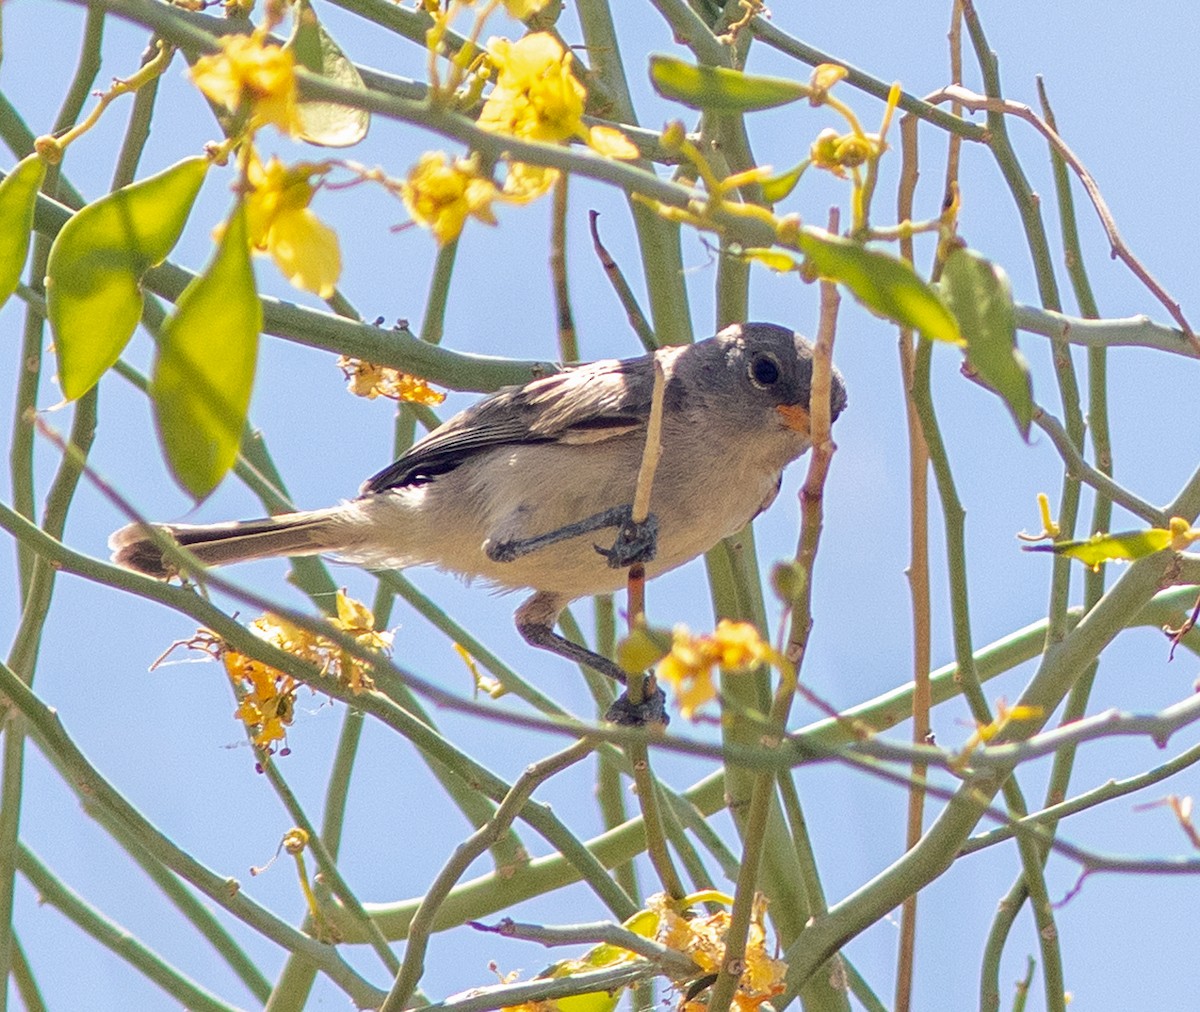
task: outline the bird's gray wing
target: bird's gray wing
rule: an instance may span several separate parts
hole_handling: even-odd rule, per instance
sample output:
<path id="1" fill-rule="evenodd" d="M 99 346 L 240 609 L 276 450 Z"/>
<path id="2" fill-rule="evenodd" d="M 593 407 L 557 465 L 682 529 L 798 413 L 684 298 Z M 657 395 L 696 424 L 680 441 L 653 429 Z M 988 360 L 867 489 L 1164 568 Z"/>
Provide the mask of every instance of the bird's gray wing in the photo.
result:
<path id="1" fill-rule="evenodd" d="M 597 442 L 644 427 L 651 400 L 653 373 L 648 357 L 623 361 L 607 360 L 569 368 L 518 387 L 507 387 L 464 411 L 419 441 L 407 453 L 363 484 L 362 495 L 423 483 L 450 471 L 478 453 L 503 445 L 557 442 L 576 444 Z"/>

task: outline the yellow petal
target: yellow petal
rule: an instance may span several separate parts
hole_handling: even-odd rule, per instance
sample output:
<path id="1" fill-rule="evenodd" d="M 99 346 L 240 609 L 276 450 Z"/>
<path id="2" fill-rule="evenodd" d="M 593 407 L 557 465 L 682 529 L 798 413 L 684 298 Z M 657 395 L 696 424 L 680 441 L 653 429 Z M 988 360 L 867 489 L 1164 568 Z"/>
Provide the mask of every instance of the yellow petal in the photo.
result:
<path id="1" fill-rule="evenodd" d="M 341 269 L 340 251 L 336 233 L 326 225 L 307 207 L 277 215 L 269 233 L 268 248 L 277 265 L 295 287 L 312 292 L 323 298 L 328 298 L 334 293 Z"/>
<path id="2" fill-rule="evenodd" d="M 607 157 L 619 159 L 633 159 L 639 156 L 638 150 L 620 130 L 610 127 L 597 125 L 590 128 L 588 136 L 588 144 L 594 150 Z"/>
<path id="3" fill-rule="evenodd" d="M 528 203 L 546 193 L 554 184 L 558 177 L 558 170 L 546 167 L 529 165 L 524 163 L 511 163 L 502 188 L 505 196 L 509 201 L 516 203 Z"/>
<path id="4" fill-rule="evenodd" d="M 523 20 L 542 11 L 548 4 L 550 0 L 504 0 L 504 5 L 508 14 L 515 19 Z"/>

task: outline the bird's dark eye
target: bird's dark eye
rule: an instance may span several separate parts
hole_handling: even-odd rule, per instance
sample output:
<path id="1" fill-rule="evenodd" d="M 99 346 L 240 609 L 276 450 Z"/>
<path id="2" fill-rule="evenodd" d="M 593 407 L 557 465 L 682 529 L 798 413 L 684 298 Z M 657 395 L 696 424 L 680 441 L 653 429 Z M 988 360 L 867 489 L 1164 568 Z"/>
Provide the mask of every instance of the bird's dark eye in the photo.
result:
<path id="1" fill-rule="evenodd" d="M 776 383 L 780 377 L 780 368 L 777 359 L 772 355 L 764 353 L 757 356 L 750 362 L 749 373 L 752 383 L 761 388 L 766 388 Z"/>

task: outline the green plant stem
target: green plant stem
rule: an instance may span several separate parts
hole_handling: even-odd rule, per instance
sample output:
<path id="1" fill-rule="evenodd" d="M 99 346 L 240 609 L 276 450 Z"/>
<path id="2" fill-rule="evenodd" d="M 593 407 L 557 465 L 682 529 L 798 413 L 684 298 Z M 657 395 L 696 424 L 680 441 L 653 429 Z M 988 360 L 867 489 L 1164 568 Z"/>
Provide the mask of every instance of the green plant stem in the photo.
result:
<path id="1" fill-rule="evenodd" d="M 589 212 L 589 222 L 595 252 L 615 293 L 625 312 L 631 328 L 638 337 L 645 351 L 652 352 L 658 348 L 658 341 L 620 267 L 602 243 L 599 233 L 598 224 L 599 213 L 593 210 Z"/>
<path id="2" fill-rule="evenodd" d="M 634 742 L 627 746 L 626 755 L 633 769 L 633 776 L 641 812 L 647 854 L 663 889 L 672 899 L 681 899 L 686 893 L 666 844 L 657 780 L 650 767 L 648 746 L 643 742 Z"/>
<path id="3" fill-rule="evenodd" d="M 240 945 L 215 916 L 174 874 L 151 855 L 128 838 L 114 835 L 115 839 L 180 912 L 209 943 L 244 984 L 258 1002 L 265 1002 L 271 991 L 270 983 Z"/>
<path id="4" fill-rule="evenodd" d="M 1031 306 L 1019 304 L 1015 306 L 1015 316 L 1018 329 L 1087 348 L 1140 347 L 1193 358 L 1196 354 L 1180 331 L 1155 323 L 1144 315 L 1121 319 L 1091 319 L 1073 317 Z"/>
<path id="5" fill-rule="evenodd" d="M 381 584 L 394 592 L 452 641 L 462 646 L 475 660 L 496 677 L 504 688 L 542 713 L 565 716 L 566 712 L 558 703 L 525 680 L 465 628 L 448 615 L 433 600 L 423 593 L 400 571 L 388 571 L 377 574 Z"/>
<path id="6" fill-rule="evenodd" d="M 36 514 L 33 469 L 33 425 L 29 413 L 35 410 L 42 366 L 42 349 L 45 343 L 43 318 L 27 309 L 24 323 L 10 456 L 10 465 L 14 504 L 21 513 L 32 520 Z M 72 80 L 54 123 L 53 133 L 58 134 L 75 125 L 99 72 L 105 17 L 104 12 L 88 8 L 80 54 Z M 29 273 L 31 288 L 42 293 L 50 242 L 44 236 L 34 236 Z M 17 141 L 24 154 L 32 150 L 33 137 L 13 109 L 5 118 L 5 136 Z M 19 545 L 17 553 L 22 600 L 27 595 L 32 577 L 33 558 Z M 42 193 L 52 196 L 58 192 L 61 170 L 60 165 L 48 166 L 42 186 Z M 0 936 L 0 970 L 6 969 L 7 940 Z M 5 1006 L 7 996 L 0 993 L 0 1010 Z"/>
<path id="7" fill-rule="evenodd" d="M 676 852 L 692 886 L 693 892 L 717 888 L 698 851 L 689 838 L 672 799 L 660 783 L 659 798 L 660 802 L 659 809 L 666 837 Z"/>
<path id="8" fill-rule="evenodd" d="M 607 992 L 614 993 L 660 974 L 662 970 L 657 963 L 638 959 L 617 966 L 555 978 L 538 977 L 532 980 L 472 989 L 463 995 L 424 1006 L 428 1012 L 489 1012 L 496 1009 L 519 1007 L 525 1003 L 555 1002 L 559 999 L 575 996 Z"/>
<path id="9" fill-rule="evenodd" d="M 403 1012 L 424 971 L 424 958 L 430 936 L 433 932 L 437 911 L 471 863 L 510 827 L 537 787 L 553 776 L 582 760 L 594 750 L 594 743 L 585 738 L 558 753 L 531 765 L 514 784 L 498 807 L 492 820 L 480 828 L 466 841 L 458 847 L 428 889 L 410 925 L 404 963 L 380 1012 Z"/>
<path id="10" fill-rule="evenodd" d="M 462 884 L 446 900 L 454 915 L 444 908 L 445 926 L 484 916 L 526 899 L 578 881 L 578 875 L 562 855 L 536 859 L 510 878 L 492 873 Z M 881 731 L 901 723 L 911 715 L 911 683 L 845 711 L 845 721 L 827 718 L 800 731 L 830 748 L 854 739 L 854 726 L 866 726 Z M 680 817 L 717 860 L 727 877 L 736 878 L 737 860 L 704 819 L 725 806 L 725 776 L 719 770 L 683 792 L 673 804 Z M 1039 655 L 1045 634 L 1044 618 L 978 651 L 976 663 L 981 679 L 987 680 Z M 589 849 L 609 868 L 628 860 L 645 847 L 640 818 L 635 818 L 587 842 Z M 1194 593 L 1189 589 L 1177 589 L 1162 594 L 1136 618 L 1136 623 L 1153 627 L 1178 618 Z M 390 938 L 403 937 L 418 899 L 366 906 Z M 956 665 L 950 664 L 933 673 L 930 684 L 935 704 L 955 697 L 962 692 L 956 678 Z M 360 940 L 347 933 L 347 940 Z"/>
<path id="11" fill-rule="evenodd" d="M 637 334 L 648 351 L 662 344 L 685 344 L 693 339 L 683 267 L 680 229 L 637 201 L 630 201 L 630 209 L 637 234 L 654 326 L 652 331 L 615 262 L 605 263 L 605 268 Z M 608 0 L 593 0 L 577 8 L 593 72 L 599 77 L 607 98 L 612 104 L 612 113 L 628 136 L 637 136 L 627 128 L 637 122 Z M 645 156 L 659 158 L 661 150 L 653 151 L 648 145 L 635 141 Z M 592 226 L 598 254 L 600 250 L 593 211 Z M 641 169 L 650 168 L 645 162 L 640 162 Z"/>
<path id="12" fill-rule="evenodd" d="M 807 821 L 791 771 L 779 771 L 778 778 L 781 799 L 796 852 L 803 870 L 802 882 L 809 907 L 814 917 L 824 913 L 827 905 L 824 890 L 819 877 L 815 854 L 808 832 Z"/>
<path id="13" fill-rule="evenodd" d="M 235 648 L 249 652 L 263 645 L 195 596 L 75 554 L 23 522 L 12 511 L 0 505 L 0 526 L 25 539 L 61 567 L 159 601 L 186 607 L 197 621 L 214 628 L 234 642 Z M 535 861 L 508 880 L 495 875 L 464 884 L 452 894 L 442 911 L 447 924 L 487 914 L 526 897 L 578 880 L 578 872 L 560 855 Z M 1044 634 L 1044 623 L 1036 623 L 982 650 L 977 662 L 981 675 L 988 677 L 1036 655 Z M 908 717 L 911 686 L 898 689 L 849 711 L 849 715 L 882 730 Z M 1123 626 L 1133 614 L 1134 621 L 1154 625 L 1177 618 L 1192 595 L 1190 588 L 1164 592 L 1150 608 L 1130 609 L 1126 595 L 1117 597 Z M 635 819 L 593 843 L 597 857 L 610 865 L 625 861 L 640 850 L 641 824 Z M 724 780 L 719 772 L 694 785 L 684 796 L 703 813 L 710 814 L 724 805 Z M 413 908 L 406 902 L 367 907 L 389 938 L 402 937 Z M 852 733 L 846 724 L 829 719 L 809 728 L 819 741 L 834 744 L 848 740 Z M 931 681 L 934 699 L 938 701 L 957 695 L 953 664 L 936 673 Z M 288 656 L 267 652 L 266 661 L 274 666 L 293 669 L 303 677 L 303 673 Z M 216 885 L 201 884 L 202 890 L 224 900 L 223 880 L 215 879 Z M 815 933 L 814 939 L 828 939 L 827 927 Z M 836 924 L 844 924 L 848 915 L 843 909 Z M 71 783 L 87 782 L 71 774 Z M 1178 505 L 1191 504 L 1185 494 Z M 282 924 L 277 930 L 292 931 Z"/>
<path id="14" fill-rule="evenodd" d="M 1013 196 L 1025 230 L 1043 307 L 1054 312 L 1062 308 L 1049 245 L 1038 204 L 1009 140 L 1006 119 L 1002 113 L 989 111 L 987 120 L 990 131 L 989 145 Z M 1042 969 L 1048 1009 L 1065 1009 L 1060 955 L 1036 845 L 1020 844 L 1025 883 L 1032 901 L 1043 956 Z M 1061 397 L 1068 440 L 1077 449 L 1083 446 L 1084 431 L 1078 386 L 1067 342 L 1052 340 L 1053 359 Z M 1052 573 L 1048 616 L 1047 649 L 1062 640 L 1068 634 L 1067 615 L 1071 574 L 1069 559 L 1055 560 Z M 1002 98 L 998 59 L 989 48 L 973 2 L 963 2 L 964 19 L 980 68 L 987 96 L 993 98 Z M 1058 522 L 1067 539 L 1073 536 L 1079 503 L 1079 482 L 1068 472 L 1064 475 Z M 981 973 L 984 982 L 993 979 L 992 967 L 998 965 L 1007 931 L 1003 924 L 1004 906 L 1003 902 L 985 950 Z M 1018 882 L 1007 898 L 1013 900 L 1023 887 Z M 985 1008 L 991 996 L 984 994 Z"/>
<path id="15" fill-rule="evenodd" d="M 899 354 L 909 448 L 910 558 L 907 570 L 912 612 L 914 691 L 912 713 L 912 741 L 923 744 L 930 732 L 931 613 L 930 596 L 928 494 L 929 455 L 912 392 L 915 368 L 916 337 L 911 328 L 899 328 Z M 909 1012 L 914 977 L 918 896 L 914 893 L 902 906 L 895 990 L 897 1012 Z M 907 113 L 900 123 L 902 157 L 901 178 L 897 202 L 898 220 L 909 221 L 914 217 L 914 197 L 919 174 L 918 119 Z M 909 792 L 905 845 L 911 849 L 919 839 L 924 825 L 926 767 L 915 763 L 911 770 L 913 785 Z M 915 262 L 914 239 L 910 236 L 900 241 L 900 255 L 911 264 Z"/>
<path id="16" fill-rule="evenodd" d="M 123 959 L 186 1008 L 204 1012 L 237 1012 L 236 1008 L 222 1000 L 172 966 L 138 940 L 131 932 L 110 920 L 63 883 L 24 845 L 18 847 L 17 864 L 21 873 L 37 891 L 40 902 L 51 905 L 84 931 Z"/>
<path id="17" fill-rule="evenodd" d="M 760 16 L 751 20 L 751 32 L 767 45 L 810 66 L 832 63 L 847 69 L 846 83 L 886 102 L 892 83 L 875 77 L 824 51 L 815 48 L 785 33 Z M 899 108 L 957 136 L 976 141 L 984 141 L 988 135 L 982 126 L 938 108 L 907 92 L 901 91 Z"/>
<path id="18" fill-rule="evenodd" d="M 624 179 L 626 193 L 641 192 L 653 197 L 660 193 L 681 207 L 690 198 L 686 189 L 661 182 L 646 168 L 621 164 L 593 153 L 503 137 L 481 130 L 468 118 L 424 100 L 338 86 L 306 71 L 296 72 L 305 96 L 330 100 L 433 127 L 448 136 L 456 137 L 488 156 L 498 158 L 509 152 L 517 160 L 539 164 L 554 162 L 553 168 Z M 634 203 L 632 211 L 639 236 L 656 335 L 661 343 L 688 344 L 692 338 L 682 266 L 679 225 L 665 221 L 651 209 Z M 91 3 L 115 15 L 148 26 L 188 52 L 210 52 L 217 47 L 214 37 L 186 13 L 149 0 L 72 0 Z M 409 371 L 459 390 L 451 373 L 444 376 L 419 366 L 407 369 L 405 363 L 351 349 L 349 341 L 373 343 L 367 335 L 346 333 L 339 339 L 344 353 Z M 264 298 L 266 333 L 274 333 L 272 319 L 292 315 L 299 307 L 278 305 Z M 760 240 L 767 239 L 763 229 L 756 230 Z M 308 344 L 298 332 L 291 338 Z M 320 337 L 314 346 L 325 347 Z"/>
<path id="19" fill-rule="evenodd" d="M 28 730 L 45 756 L 84 802 L 88 810 L 113 835 L 133 843 L 199 889 L 213 901 L 285 949 L 303 952 L 354 1000 L 363 1004 L 381 1000 L 382 995 L 342 960 L 336 950 L 303 935 L 243 893 L 238 882 L 211 871 L 157 830 L 91 765 L 64 730 L 55 712 L 39 700 L 10 667 L 0 662 L 0 691 L 9 697 L 28 724 Z M 8 510 L 0 506 L 0 516 Z"/>
<path id="20" fill-rule="evenodd" d="M 1099 312 L 1086 273 L 1067 165 L 1054 146 L 1049 147 L 1063 236 L 1064 258 L 1078 305 L 1085 318 L 1099 318 Z M 1018 878 L 1002 901 L 989 935 L 988 958 L 981 967 L 981 1000 L 987 1008 L 1000 1006 L 1000 961 L 1004 944 L 1019 911 L 1028 895 L 1024 878 Z M 1093 451 L 1099 467 L 1093 472 L 1097 477 L 1111 482 L 1112 470 L 1107 411 L 1106 348 L 1088 348 L 1089 378 L 1089 418 L 1092 422 Z M 1056 751 L 1044 803 L 1052 811 L 1067 794 L 1076 751 L 1074 744 Z M 1072 687 L 1061 721 L 1064 726 L 1083 718 L 1099 664 L 1093 662 Z M 1113 498 L 1130 508 L 1119 486 L 1109 490 L 1101 480 L 1088 482 L 1098 489 L 1091 527 L 1092 532 L 1109 530 Z M 1085 580 L 1085 610 L 1092 609 L 1104 593 L 1104 571 L 1089 573 Z M 1068 465 L 1068 474 L 1079 469 L 1069 454 L 1079 455 L 1066 432 L 1050 433 Z M 1047 124 L 1058 131 L 1040 77 L 1038 85 Z M 1043 846 L 1041 860 L 1044 865 L 1050 849 Z M 1058 820 L 1049 822 L 1049 831 L 1053 834 Z M 1151 522 L 1164 523 L 1161 515 Z"/>
<path id="21" fill-rule="evenodd" d="M 327 784 L 321 838 L 328 853 L 336 860 L 339 851 L 350 781 L 364 724 L 364 717 L 361 711 L 347 706 L 337 748 Z M 302 1008 L 306 1005 L 317 974 L 317 967 L 297 954 L 290 954 L 273 988 L 268 986 L 269 1002 L 265 997 L 266 1009 L 289 1009 Z M 387 594 L 385 607 L 381 607 L 377 599 L 375 611 L 377 623 L 382 627 L 387 623 L 386 608 L 390 606 L 391 596 Z"/>
<path id="22" fill-rule="evenodd" d="M 965 512 L 958 497 L 944 444 L 938 427 L 930 389 L 930 372 L 932 349 L 928 340 L 918 345 L 914 371 L 913 396 L 943 507 L 948 567 L 950 571 L 952 617 L 955 651 L 965 695 L 975 720 L 982 726 L 992 723 L 992 716 L 975 669 L 970 627 L 965 546 Z M 1035 906 L 1048 995 L 1056 989 L 1062 1001 L 1061 963 L 1050 903 L 1046 900 Z M 1023 838 L 1017 841 L 1027 883 L 1040 899 L 1045 899 L 1045 885 L 1037 849 L 1033 842 Z M 1017 818 L 1026 813 L 1026 806 L 1015 779 L 1006 776 L 998 785 L 1004 791 L 1006 803 Z M 1047 629 L 1054 627 L 1053 619 L 1047 619 Z M 910 848 L 909 854 L 916 851 L 920 844 Z"/>
<path id="23" fill-rule="evenodd" d="M 1110 475 L 1088 464 L 1075 446 L 1058 420 L 1040 408 L 1035 408 L 1034 423 L 1048 436 L 1063 459 L 1067 473 L 1072 479 L 1086 481 L 1097 493 L 1099 498 L 1121 506 L 1151 526 L 1165 527 L 1169 521 L 1167 514 L 1139 497 L 1114 481 Z M 1103 354 L 1103 348 L 1091 350 Z"/>
<path id="24" fill-rule="evenodd" d="M 135 91 L 128 125 L 116 162 L 110 189 L 114 191 L 134 181 L 139 163 L 150 133 L 152 117 L 157 98 L 160 76 L 154 76 Z M 152 38 L 142 56 L 142 67 L 157 56 L 156 40 Z"/>
<path id="25" fill-rule="evenodd" d="M 1019 826 L 1039 824 L 1053 826 L 1063 819 L 1117 798 L 1124 797 L 1158 783 L 1200 761 L 1200 744 L 1196 744 L 1165 763 L 1137 775 L 1120 780 L 1111 780 L 1091 790 L 1028 815 L 1019 820 Z M 960 850 L 964 856 L 1012 838 L 1019 828 L 1005 825 L 972 836 Z"/>
<path id="26" fill-rule="evenodd" d="M 1033 912 L 1040 950 L 1043 956 L 1043 978 L 1048 1008 L 1065 1012 L 1065 993 L 1061 953 L 1058 943 L 1058 930 L 1055 923 L 1053 905 L 1049 897 L 1044 875 L 1044 863 L 1048 851 L 1029 835 L 1017 834 L 1017 844 L 1022 870 L 1008 893 L 1000 903 L 1000 911 L 993 920 L 981 960 L 981 1000 L 983 1009 L 991 1009 L 988 986 L 994 967 L 997 974 L 1007 935 L 1006 915 L 1009 903 L 1018 909 L 1025 898 L 1029 899 Z M 1013 777 L 1009 777 L 1002 787 L 1010 816 L 1019 823 L 1029 812 Z"/>
<path id="27" fill-rule="evenodd" d="M 17 722 L 9 722 L 3 731 L 3 764 L 0 770 L 0 982 L 7 980 L 10 966 L 17 845 L 22 802 L 24 759 L 24 730 Z M 29 582 L 23 595 L 21 617 L 9 656 L 9 664 L 26 685 L 32 684 L 40 645 L 55 583 L 56 571 L 44 558 L 33 556 Z M 65 525 L 68 509 L 77 487 L 81 469 L 76 459 L 63 457 L 48 493 L 43 519 L 43 530 L 52 537 L 60 537 Z M 77 402 L 72 422 L 71 443 L 82 457 L 89 451 L 95 434 L 98 392 L 94 389 Z M 6 1007 L 6 988 L 0 987 L 0 1011 Z M 32 311 L 27 314 L 27 325 L 36 316 Z"/>
<path id="28" fill-rule="evenodd" d="M 789 964 L 789 994 L 849 938 L 884 916 L 907 895 L 940 875 L 951 863 L 1005 775 L 1001 772 L 990 772 L 983 776 L 968 778 L 913 849 L 850 896 L 831 907 L 828 915 L 812 924 L 786 954 Z M 1043 716 L 1001 729 L 997 738 L 1008 741 L 1016 731 L 1025 737 L 1037 733 L 1080 674 L 1152 599 L 1170 560 L 1160 554 L 1130 564 L 1104 596 L 1057 647 L 1043 656 L 1042 663 L 1014 705 L 1036 707 Z M 1192 475 L 1172 506 L 1182 517 L 1200 510 L 1200 473 Z"/>
<path id="29" fill-rule="evenodd" d="M 312 347 L 387 365 L 422 377 L 450 389 L 489 392 L 505 385 L 524 382 L 535 376 L 555 372 L 555 364 L 545 361 L 525 361 L 450 351 L 424 342 L 406 330 L 377 327 L 267 296 L 260 296 L 264 314 L 264 333 Z M 196 274 L 168 262 L 150 270 L 142 281 L 146 289 L 172 301 L 178 298 Z M 64 205 L 40 195 L 35 211 L 35 229 L 48 236 L 56 235 L 72 212 Z"/>
<path id="30" fill-rule="evenodd" d="M 577 333 L 570 301 L 566 255 L 569 175 L 561 174 L 553 185 L 553 200 L 549 262 L 557 323 L 559 358 L 564 363 L 578 362 L 580 358 Z"/>
<path id="31" fill-rule="evenodd" d="M 604 830 L 611 830 L 625 822 L 628 817 L 622 773 L 618 765 L 605 750 L 596 750 L 596 796 Z M 598 595 L 594 600 L 596 628 L 596 648 L 601 655 L 611 658 L 615 652 L 616 632 L 615 610 L 613 595 Z M 635 864 L 629 860 L 614 868 L 613 873 L 617 881 L 636 903 L 640 903 L 641 893 Z"/>
<path id="32" fill-rule="evenodd" d="M 727 1012 L 745 972 L 746 943 L 755 905 L 754 900 L 763 850 L 760 841 L 765 840 L 768 820 L 775 797 L 775 779 L 768 775 L 761 775 L 754 781 L 749 805 L 745 817 L 743 836 L 743 852 L 726 939 L 726 947 L 709 998 L 709 1006 L 716 1012 Z"/>
<path id="33" fill-rule="evenodd" d="M 277 764 L 269 757 L 265 757 L 258 763 L 296 826 L 307 834 L 307 846 L 321 872 L 326 887 L 335 895 L 342 906 L 358 923 L 364 931 L 370 944 L 388 971 L 393 975 L 398 972 L 400 964 L 379 929 L 370 919 L 338 868 L 334 856 L 327 849 L 317 831 L 279 770 Z"/>
<path id="34" fill-rule="evenodd" d="M 18 936 L 14 932 L 12 955 L 11 977 L 17 993 L 26 1012 L 46 1012 L 46 1005 L 31 966 Z"/>
<path id="35" fill-rule="evenodd" d="M 668 24 L 677 41 L 688 47 L 702 64 L 729 67 L 731 63 L 728 47 L 718 40 L 709 26 L 692 8 L 685 0 L 652 0 L 653 5 Z"/>

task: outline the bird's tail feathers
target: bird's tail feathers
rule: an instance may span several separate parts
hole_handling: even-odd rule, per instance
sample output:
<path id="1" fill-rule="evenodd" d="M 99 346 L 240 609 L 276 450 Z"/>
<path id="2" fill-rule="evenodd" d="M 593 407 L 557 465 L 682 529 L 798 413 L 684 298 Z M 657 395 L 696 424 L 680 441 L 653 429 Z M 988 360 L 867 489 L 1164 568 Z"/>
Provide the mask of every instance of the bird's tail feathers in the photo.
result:
<path id="1" fill-rule="evenodd" d="M 177 568 L 165 554 L 163 548 L 149 533 L 149 527 L 168 535 L 207 565 L 220 565 L 283 556 L 312 555 L 335 551 L 341 547 L 346 532 L 340 508 L 301 512 L 253 520 L 207 525 L 163 524 L 131 524 L 115 532 L 109 540 L 113 561 L 127 568 L 162 579 L 175 574 Z"/>

